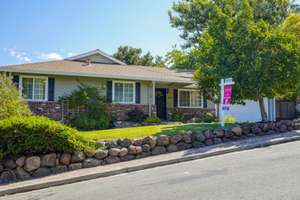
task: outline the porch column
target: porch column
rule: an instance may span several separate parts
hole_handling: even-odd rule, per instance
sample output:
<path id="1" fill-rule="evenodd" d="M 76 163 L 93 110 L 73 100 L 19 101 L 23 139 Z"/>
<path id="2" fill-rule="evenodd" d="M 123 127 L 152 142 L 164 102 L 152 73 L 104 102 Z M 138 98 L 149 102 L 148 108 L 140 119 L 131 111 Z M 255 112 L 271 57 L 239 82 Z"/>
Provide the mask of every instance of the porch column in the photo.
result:
<path id="1" fill-rule="evenodd" d="M 155 81 L 153 81 L 152 84 L 152 97 L 153 103 L 151 104 L 155 105 Z"/>

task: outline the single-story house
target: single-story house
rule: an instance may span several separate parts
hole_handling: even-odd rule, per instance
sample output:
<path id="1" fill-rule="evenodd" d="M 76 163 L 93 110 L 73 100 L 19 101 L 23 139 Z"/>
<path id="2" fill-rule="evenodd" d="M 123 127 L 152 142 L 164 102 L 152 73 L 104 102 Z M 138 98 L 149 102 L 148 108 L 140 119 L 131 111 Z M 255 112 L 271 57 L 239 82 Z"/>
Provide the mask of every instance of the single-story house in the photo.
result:
<path id="1" fill-rule="evenodd" d="M 177 112 L 187 115 L 197 116 L 205 112 L 215 112 L 215 105 L 211 102 L 203 98 L 197 89 L 193 80 L 193 73 L 190 71 L 181 71 L 164 68 L 128 65 L 97 49 L 92 51 L 61 60 L 3 66 L 0 67 L 0 73 L 12 77 L 13 82 L 17 84 L 20 95 L 27 99 L 33 113 L 40 115 L 44 115 L 57 120 L 63 120 L 68 113 L 68 108 L 58 101 L 60 97 L 69 94 L 81 84 L 98 87 L 110 103 L 109 107 L 109 111 L 115 114 L 117 120 L 126 120 L 126 113 L 131 110 L 138 109 L 143 111 L 151 116 L 157 116 L 163 119 L 170 119 L 171 114 Z"/>

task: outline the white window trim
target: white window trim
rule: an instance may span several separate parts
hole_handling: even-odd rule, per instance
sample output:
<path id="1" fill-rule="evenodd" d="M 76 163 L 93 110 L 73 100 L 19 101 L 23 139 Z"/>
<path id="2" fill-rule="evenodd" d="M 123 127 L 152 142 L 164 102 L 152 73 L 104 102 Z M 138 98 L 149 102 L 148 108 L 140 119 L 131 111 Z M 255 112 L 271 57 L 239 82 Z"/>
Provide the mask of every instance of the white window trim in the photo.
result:
<path id="1" fill-rule="evenodd" d="M 135 83 L 137 82 L 131 81 L 113 81 L 112 94 L 112 102 L 115 104 L 136 104 L 136 85 Z M 123 83 L 121 84 L 128 83 L 133 84 L 133 102 L 115 102 L 115 84 L 117 83 Z M 123 90 L 123 94 L 124 96 L 124 92 Z M 124 91 L 124 88 L 123 89 Z"/>
<path id="2" fill-rule="evenodd" d="M 22 75 L 21 77 L 20 75 L 19 84 L 19 95 L 22 96 L 23 84 L 22 85 L 23 79 L 24 78 L 37 78 L 46 80 L 45 91 L 45 99 L 41 100 L 29 99 L 24 99 L 30 102 L 44 102 L 48 101 L 48 77 L 42 76 L 34 76 Z M 34 96 L 34 87 L 33 89 L 33 98 Z"/>
<path id="3" fill-rule="evenodd" d="M 193 91 L 197 91 L 199 90 L 191 89 L 178 89 L 177 102 L 178 107 L 181 108 L 203 108 L 204 98 L 203 100 L 203 95 L 201 95 L 201 106 L 191 106 L 193 107 L 189 106 L 180 106 L 180 91 L 189 91 L 189 92 Z M 191 95 L 190 97 L 190 106 L 191 104 Z"/>

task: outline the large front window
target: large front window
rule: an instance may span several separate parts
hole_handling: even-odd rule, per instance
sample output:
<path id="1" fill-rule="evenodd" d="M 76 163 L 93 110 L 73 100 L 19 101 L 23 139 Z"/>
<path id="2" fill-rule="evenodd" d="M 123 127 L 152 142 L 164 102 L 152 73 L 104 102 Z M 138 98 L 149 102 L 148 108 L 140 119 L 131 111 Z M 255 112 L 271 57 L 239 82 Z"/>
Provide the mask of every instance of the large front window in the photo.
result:
<path id="1" fill-rule="evenodd" d="M 179 90 L 178 102 L 179 107 L 189 107 L 193 108 L 202 107 L 202 99 L 200 94 L 199 91 L 195 90 Z"/>
<path id="2" fill-rule="evenodd" d="M 117 81 L 113 82 L 113 102 L 115 103 L 130 104 L 134 104 L 135 102 L 135 83 L 133 82 L 122 82 Z"/>
<path id="3" fill-rule="evenodd" d="M 35 101 L 46 101 L 47 99 L 47 78 L 41 77 L 21 77 L 21 89 L 22 95 L 25 99 Z"/>

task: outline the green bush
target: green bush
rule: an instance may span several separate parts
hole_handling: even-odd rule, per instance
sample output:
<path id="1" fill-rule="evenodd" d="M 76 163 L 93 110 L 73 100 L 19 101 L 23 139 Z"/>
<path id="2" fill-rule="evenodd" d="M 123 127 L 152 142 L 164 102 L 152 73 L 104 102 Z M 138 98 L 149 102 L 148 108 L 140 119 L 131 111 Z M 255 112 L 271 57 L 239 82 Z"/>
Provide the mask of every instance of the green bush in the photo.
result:
<path id="1" fill-rule="evenodd" d="M 3 119 L 13 116 L 26 116 L 31 115 L 31 113 L 26 102 L 19 95 L 18 91 L 16 87 L 11 81 L 11 80 L 2 76 L 0 76 L 0 120 Z"/>
<path id="2" fill-rule="evenodd" d="M 147 117 L 149 115 L 146 115 L 143 111 L 136 109 L 135 110 L 129 111 L 127 114 L 127 121 L 133 122 L 137 122 L 140 123 L 144 121 Z"/>
<path id="3" fill-rule="evenodd" d="M 80 137 L 76 130 L 64 125 L 59 122 L 54 121 L 49 119 L 45 117 L 31 116 L 32 117 L 14 117 L 2 120 L 0 120 L 0 149 L 2 149 L 4 156 L 13 157 L 11 156 L 23 155 L 42 154 L 52 152 L 70 152 L 79 151 L 88 148 L 88 144 Z"/>
<path id="4" fill-rule="evenodd" d="M 182 114 L 178 112 L 179 113 L 172 113 L 171 116 L 171 121 L 178 122 L 184 122 L 185 120 L 183 115 Z"/>
<path id="5" fill-rule="evenodd" d="M 205 113 L 200 117 L 193 118 L 192 121 L 196 123 L 208 123 L 217 122 L 218 120 L 212 113 L 208 112 Z"/>
<path id="6" fill-rule="evenodd" d="M 224 118 L 224 122 L 227 123 L 236 123 L 237 121 L 237 119 L 231 116 L 227 116 Z"/>
<path id="7" fill-rule="evenodd" d="M 160 118 L 156 117 L 147 117 L 144 121 L 144 122 L 149 123 L 160 123 L 161 122 Z"/>
<path id="8" fill-rule="evenodd" d="M 107 111 L 107 104 L 105 98 L 102 94 L 102 91 L 95 87 L 86 86 L 81 84 L 78 89 L 73 91 L 70 95 L 65 96 L 60 99 L 60 101 L 68 102 L 70 108 L 76 110 L 80 110 L 77 114 L 70 119 L 70 125 L 80 130 L 93 130 L 106 129 L 110 127 L 111 117 Z"/>

